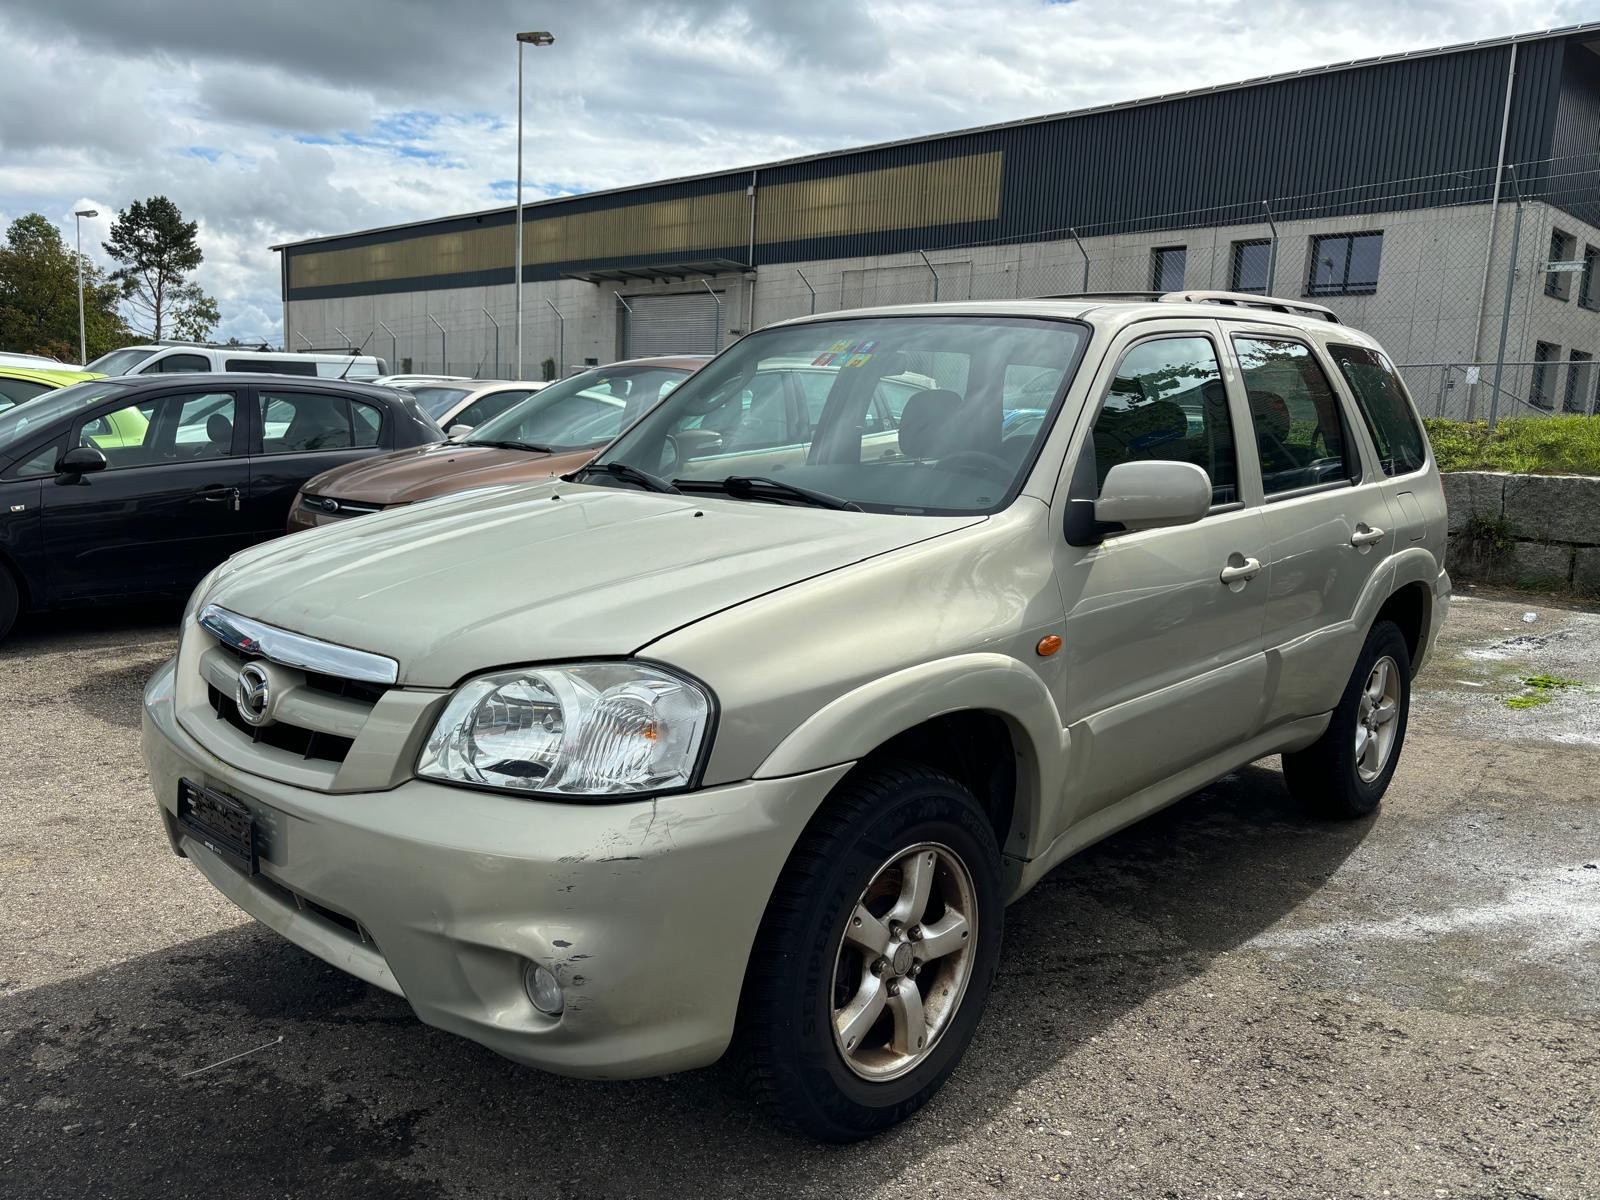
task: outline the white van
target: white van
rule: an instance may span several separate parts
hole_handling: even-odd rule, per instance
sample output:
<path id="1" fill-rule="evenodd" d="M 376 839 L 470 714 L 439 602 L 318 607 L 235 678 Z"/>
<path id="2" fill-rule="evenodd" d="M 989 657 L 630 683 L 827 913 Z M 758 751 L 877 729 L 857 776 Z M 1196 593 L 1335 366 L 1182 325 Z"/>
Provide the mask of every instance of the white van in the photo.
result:
<path id="1" fill-rule="evenodd" d="M 138 375 L 156 373 L 230 372 L 239 371 L 370 381 L 388 373 L 387 362 L 375 356 L 321 353 L 271 352 L 237 348 L 182 344 L 146 344 L 115 349 L 89 364 L 83 369 L 109 375 Z"/>

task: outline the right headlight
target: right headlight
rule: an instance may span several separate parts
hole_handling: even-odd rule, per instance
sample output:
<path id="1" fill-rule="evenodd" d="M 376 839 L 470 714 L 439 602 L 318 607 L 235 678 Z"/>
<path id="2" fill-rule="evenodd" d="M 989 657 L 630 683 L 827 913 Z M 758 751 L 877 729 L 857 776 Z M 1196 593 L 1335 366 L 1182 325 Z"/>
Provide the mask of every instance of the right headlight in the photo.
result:
<path id="1" fill-rule="evenodd" d="M 626 661 L 532 667 L 480 676 L 462 685 L 449 700 L 418 758 L 418 776 L 520 792 L 585 797 L 616 797 L 684 788 L 691 785 L 712 717 L 712 699 L 700 684 L 655 665 Z"/>

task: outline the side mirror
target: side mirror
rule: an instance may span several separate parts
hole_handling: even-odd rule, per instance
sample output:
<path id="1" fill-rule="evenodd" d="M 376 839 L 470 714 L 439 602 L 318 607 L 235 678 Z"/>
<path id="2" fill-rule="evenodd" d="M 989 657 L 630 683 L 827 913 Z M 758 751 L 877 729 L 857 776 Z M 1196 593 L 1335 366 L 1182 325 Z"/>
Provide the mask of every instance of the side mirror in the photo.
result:
<path id="1" fill-rule="evenodd" d="M 459 440 L 472 432 L 474 426 L 462 423 L 456 423 L 449 427 L 447 434 L 450 440 Z"/>
<path id="2" fill-rule="evenodd" d="M 1208 512 L 1212 501 L 1212 484 L 1206 472 L 1194 464 L 1172 461 L 1139 461 L 1117 464 L 1111 468 L 1094 506 L 1095 521 L 1108 524 L 1117 523 L 1129 531 L 1183 525 L 1197 521 Z"/>
<path id="3" fill-rule="evenodd" d="M 86 474 L 106 470 L 109 461 L 101 450 L 88 446 L 79 446 L 68 450 L 57 464 L 58 475 L 76 478 Z"/>

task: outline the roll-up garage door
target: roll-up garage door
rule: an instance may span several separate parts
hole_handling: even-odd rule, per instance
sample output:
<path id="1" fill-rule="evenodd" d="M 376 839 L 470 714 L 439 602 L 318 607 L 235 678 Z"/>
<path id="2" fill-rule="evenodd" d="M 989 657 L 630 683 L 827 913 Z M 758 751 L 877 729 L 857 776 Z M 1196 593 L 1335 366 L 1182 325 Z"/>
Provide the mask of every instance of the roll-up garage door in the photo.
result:
<path id="1" fill-rule="evenodd" d="M 679 354 L 712 354 L 718 349 L 717 332 L 719 309 L 711 294 L 703 291 L 698 293 L 625 297 L 628 308 L 623 310 L 623 356 L 627 358 Z"/>

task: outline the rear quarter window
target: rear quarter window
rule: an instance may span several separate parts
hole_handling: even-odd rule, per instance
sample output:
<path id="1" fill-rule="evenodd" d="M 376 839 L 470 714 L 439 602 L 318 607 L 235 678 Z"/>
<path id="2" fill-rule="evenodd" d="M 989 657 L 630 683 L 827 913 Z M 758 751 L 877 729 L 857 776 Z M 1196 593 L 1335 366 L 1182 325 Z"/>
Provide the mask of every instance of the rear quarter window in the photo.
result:
<path id="1" fill-rule="evenodd" d="M 1381 468 L 1387 476 L 1403 475 L 1421 469 L 1427 461 L 1426 439 L 1401 381 L 1391 364 L 1381 353 L 1360 346 L 1329 344 L 1327 348 L 1349 387 L 1378 452 Z"/>

